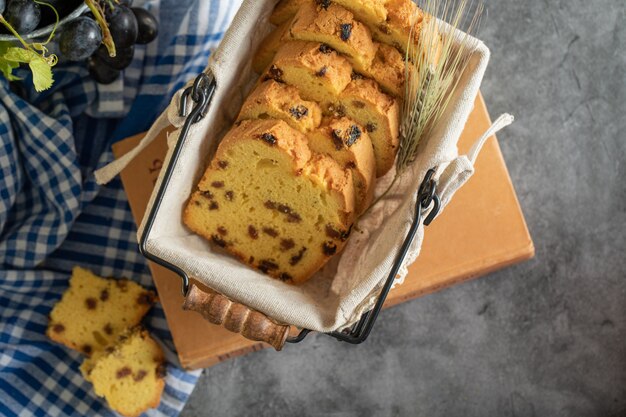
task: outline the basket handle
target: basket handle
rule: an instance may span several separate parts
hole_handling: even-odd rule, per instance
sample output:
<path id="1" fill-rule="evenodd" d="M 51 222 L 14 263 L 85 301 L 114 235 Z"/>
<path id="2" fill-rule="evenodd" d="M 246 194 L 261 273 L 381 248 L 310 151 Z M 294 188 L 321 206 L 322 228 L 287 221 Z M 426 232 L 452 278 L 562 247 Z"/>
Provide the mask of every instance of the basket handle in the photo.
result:
<path id="1" fill-rule="evenodd" d="M 264 314 L 232 300 L 210 289 L 204 290 L 192 283 L 183 304 L 183 309 L 197 312 L 210 322 L 217 325 L 222 325 L 229 331 L 240 334 L 249 340 L 265 342 L 272 346 L 278 351 L 282 349 L 289 334 L 290 326 L 276 323 Z"/>

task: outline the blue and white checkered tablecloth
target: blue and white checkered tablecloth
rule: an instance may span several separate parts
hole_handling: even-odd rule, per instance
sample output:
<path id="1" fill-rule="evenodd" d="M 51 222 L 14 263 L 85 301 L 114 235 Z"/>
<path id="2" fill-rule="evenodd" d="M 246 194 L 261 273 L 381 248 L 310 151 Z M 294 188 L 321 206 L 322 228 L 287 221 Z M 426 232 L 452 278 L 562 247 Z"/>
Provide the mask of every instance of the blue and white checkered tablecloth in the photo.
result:
<path id="1" fill-rule="evenodd" d="M 120 180 L 103 187 L 96 186 L 92 170 L 112 160 L 110 145 L 123 138 L 146 130 L 168 103 L 171 95 L 204 68 L 211 49 L 217 45 L 242 0 L 136 0 L 134 5 L 143 5 L 160 18 L 160 39 L 147 46 L 137 46 L 133 64 L 124 72 L 124 79 L 107 86 L 97 85 L 89 79 L 84 65 L 61 65 L 55 69 L 55 83 L 52 89 L 41 94 L 30 91 L 28 79 L 18 91 L 0 79 L 0 416 L 115 416 L 102 399 L 96 397 L 90 385 L 80 376 L 81 355 L 48 340 L 45 335 L 48 313 L 67 287 L 71 269 L 75 264 L 87 267 L 102 276 L 129 277 L 148 287 L 153 285 L 145 261 L 138 252 L 135 226 Z M 159 408 L 145 414 L 152 416 L 176 416 L 183 407 L 199 376 L 199 372 L 186 372 L 178 367 L 171 337 L 161 308 L 157 304 L 146 320 L 147 326 L 165 348 L 168 360 L 166 386 Z"/>

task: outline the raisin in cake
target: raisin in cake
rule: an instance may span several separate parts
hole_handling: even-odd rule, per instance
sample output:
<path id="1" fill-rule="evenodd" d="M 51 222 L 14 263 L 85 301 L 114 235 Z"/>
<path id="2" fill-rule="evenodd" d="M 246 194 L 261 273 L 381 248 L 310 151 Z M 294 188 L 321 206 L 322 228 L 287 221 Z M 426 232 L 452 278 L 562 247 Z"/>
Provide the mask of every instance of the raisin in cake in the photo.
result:
<path id="1" fill-rule="evenodd" d="M 321 106 L 323 111 L 336 102 L 337 98 L 351 81 L 352 67 L 347 60 L 325 45 L 316 42 L 295 41 L 285 43 L 277 52 L 271 65 L 261 78 L 262 82 L 270 79 L 291 85 L 298 87 L 302 99 L 315 101 Z"/>
<path id="2" fill-rule="evenodd" d="M 319 127 L 321 120 L 321 110 L 318 104 L 314 102 L 303 100 L 300 95 L 296 87 L 291 86 L 271 80 L 267 80 L 256 87 L 245 101 L 239 115 L 238 120 L 255 119 L 280 119 L 285 121 L 292 127 L 305 133 Z"/>
<path id="3" fill-rule="evenodd" d="M 186 206 L 183 218 L 185 223 L 190 229 L 240 258 L 244 262 L 267 274 L 287 282 L 300 283 L 306 280 L 327 262 L 329 258 L 343 248 L 355 216 L 355 193 L 351 172 L 345 170 L 329 157 L 311 153 L 306 137 L 283 121 L 269 119 L 265 120 L 245 120 L 231 130 L 220 143 L 216 154 Z"/>
<path id="4" fill-rule="evenodd" d="M 387 173 L 394 163 L 399 144 L 398 138 L 400 117 L 400 108 L 397 100 L 381 92 L 374 80 L 354 78 L 342 93 L 334 110 L 335 115 L 349 117 L 365 128 L 372 142 L 376 159 L 376 170 L 378 178 Z"/>
<path id="5" fill-rule="evenodd" d="M 343 167 L 351 170 L 357 199 L 356 208 L 358 215 L 366 210 L 372 201 L 376 178 L 376 164 L 371 140 L 364 128 L 352 120 L 345 118 L 330 118 L 324 120 L 321 127 L 308 134 L 310 148 L 316 152 L 329 155 Z"/>
<path id="6" fill-rule="evenodd" d="M 97 395 L 105 398 L 108 404 L 112 409 L 125 416 L 134 417 L 138 416 L 147 410 L 158 406 L 165 384 L 164 354 L 161 348 L 150 336 L 147 331 L 140 328 L 133 328 L 120 335 L 115 344 L 110 345 L 105 349 L 96 353 L 90 358 L 85 360 L 79 369 L 87 381 L 91 382 Z"/>
<path id="7" fill-rule="evenodd" d="M 105 279 L 97 276 L 85 269 L 78 267 L 74 267 L 68 288 L 60 300 L 51 311 L 47 334 L 49 338 L 68 347 L 90 355 L 115 340 L 117 336 L 130 326 L 137 325 L 153 304 L 156 298 L 154 293 L 145 289 L 134 282 L 124 279 Z"/>

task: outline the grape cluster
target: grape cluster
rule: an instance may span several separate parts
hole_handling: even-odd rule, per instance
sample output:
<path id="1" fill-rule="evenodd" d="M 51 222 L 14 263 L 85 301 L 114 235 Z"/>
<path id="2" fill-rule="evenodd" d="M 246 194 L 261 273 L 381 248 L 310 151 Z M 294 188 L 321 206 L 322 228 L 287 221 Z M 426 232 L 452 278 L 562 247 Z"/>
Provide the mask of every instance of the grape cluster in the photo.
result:
<path id="1" fill-rule="evenodd" d="M 90 75 L 97 82 L 107 84 L 116 80 L 122 72 L 132 61 L 136 44 L 146 44 L 154 40 L 158 33 L 158 24 L 156 18 L 144 8 L 132 7 L 133 0 L 98 0 L 98 4 L 104 13 L 104 17 L 116 50 L 116 56 L 112 58 L 103 42 L 103 34 L 100 26 L 92 13 L 81 16 L 58 28 L 59 35 L 54 38 L 58 40 L 60 55 L 69 61 L 82 61 L 86 60 Z M 53 23 L 56 18 L 51 8 L 39 4 L 32 0 L 0 0 L 0 12 L 9 24 L 21 35 L 29 34 L 38 27 Z M 57 11 L 61 18 L 76 8 L 83 0 L 45 0 Z"/>

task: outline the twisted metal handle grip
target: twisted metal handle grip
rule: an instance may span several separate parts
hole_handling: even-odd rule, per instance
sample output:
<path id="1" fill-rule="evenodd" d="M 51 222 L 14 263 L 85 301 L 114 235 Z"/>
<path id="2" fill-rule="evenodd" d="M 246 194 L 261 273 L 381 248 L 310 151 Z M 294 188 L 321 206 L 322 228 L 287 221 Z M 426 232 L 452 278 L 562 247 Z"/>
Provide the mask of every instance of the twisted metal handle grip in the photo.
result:
<path id="1" fill-rule="evenodd" d="M 240 334 L 250 340 L 268 343 L 278 351 L 282 349 L 289 334 L 290 326 L 277 324 L 267 316 L 244 305 L 235 302 L 212 290 L 203 290 L 192 284 L 183 304 L 183 309 L 197 312 L 210 322 L 217 325 L 222 325 L 229 331 Z"/>

